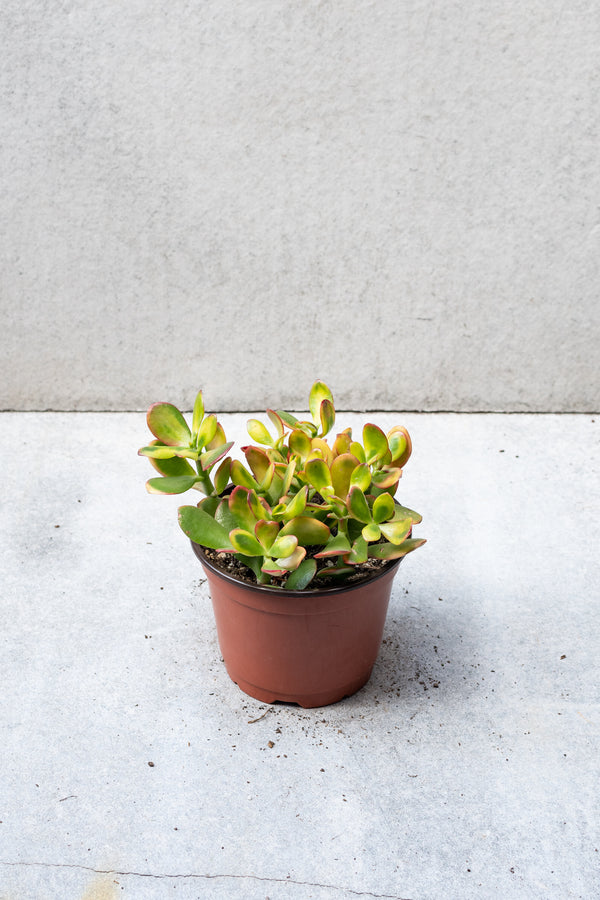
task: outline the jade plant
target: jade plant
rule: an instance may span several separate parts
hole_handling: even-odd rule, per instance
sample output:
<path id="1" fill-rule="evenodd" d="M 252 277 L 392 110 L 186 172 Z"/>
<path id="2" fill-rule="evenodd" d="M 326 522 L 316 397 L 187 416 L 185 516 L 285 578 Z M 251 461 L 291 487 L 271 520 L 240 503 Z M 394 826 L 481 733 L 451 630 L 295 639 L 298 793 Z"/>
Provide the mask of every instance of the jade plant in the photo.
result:
<path id="1" fill-rule="evenodd" d="M 421 521 L 421 515 L 399 503 L 395 496 L 402 471 L 411 454 L 411 440 L 405 427 L 395 426 L 386 435 L 376 424 L 364 424 L 361 441 L 354 439 L 351 427 L 339 432 L 330 443 L 326 439 L 336 422 L 332 391 L 319 380 L 312 387 L 309 398 L 310 420 L 301 420 L 282 410 L 267 409 L 270 427 L 252 417 L 246 424 L 252 443 L 241 448 L 247 465 L 228 455 L 232 447 L 214 413 L 206 416 L 202 392 L 197 393 L 190 428 L 181 412 L 172 403 L 154 403 L 148 411 L 147 421 L 154 440 L 139 450 L 160 474 L 146 482 L 148 492 L 158 494 L 180 494 L 193 489 L 206 495 L 197 504 L 179 507 L 179 526 L 193 542 L 221 554 L 232 554 L 253 572 L 257 582 L 292 590 L 318 587 L 334 580 L 346 580 L 356 573 L 357 567 L 371 560 L 397 560 L 426 542 L 412 536 L 412 527 Z"/>

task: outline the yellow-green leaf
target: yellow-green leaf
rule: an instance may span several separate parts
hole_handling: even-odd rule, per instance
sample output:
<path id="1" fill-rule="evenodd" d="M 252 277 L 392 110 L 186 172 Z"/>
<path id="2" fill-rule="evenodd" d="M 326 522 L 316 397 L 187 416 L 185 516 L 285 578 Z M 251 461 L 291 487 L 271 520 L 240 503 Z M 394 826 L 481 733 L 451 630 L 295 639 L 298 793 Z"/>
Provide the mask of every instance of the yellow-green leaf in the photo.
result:
<path id="1" fill-rule="evenodd" d="M 199 391 L 195 399 L 193 410 L 192 429 L 193 434 L 196 435 L 199 430 L 204 414 L 204 405 L 202 392 Z"/>
<path id="2" fill-rule="evenodd" d="M 230 531 L 229 538 L 235 550 L 239 553 L 246 556 L 256 556 L 261 557 L 265 555 L 265 550 L 259 542 L 255 535 L 244 529 L 240 528 Z"/>
<path id="3" fill-rule="evenodd" d="M 364 526 L 362 530 L 362 536 L 367 542 L 371 542 L 379 540 L 381 536 L 380 526 L 373 522 Z"/>
<path id="4" fill-rule="evenodd" d="M 369 557 L 380 559 L 396 559 L 401 558 L 421 546 L 426 543 L 426 539 L 409 539 L 398 545 L 391 543 L 377 544 L 369 548 Z"/>
<path id="5" fill-rule="evenodd" d="M 333 404 L 330 400 L 326 399 L 321 402 L 319 415 L 321 428 L 321 436 L 324 436 L 330 432 L 335 422 L 335 410 Z"/>
<path id="6" fill-rule="evenodd" d="M 149 409 L 147 415 L 148 426 L 153 435 L 164 444 L 172 446 L 189 445 L 191 438 L 191 432 L 181 412 L 173 404 L 160 402 L 152 405 Z"/>
<path id="7" fill-rule="evenodd" d="M 394 514 L 395 508 L 394 499 L 387 493 L 385 493 L 380 495 L 375 499 L 372 512 L 374 521 L 378 524 L 385 522 L 391 518 Z"/>
<path id="8" fill-rule="evenodd" d="M 367 523 L 371 523 L 372 517 L 369 507 L 364 494 L 359 487 L 354 486 L 350 490 L 347 501 L 347 507 L 351 515 L 360 522 Z"/>
<path id="9" fill-rule="evenodd" d="M 308 516 L 299 516 L 290 520 L 281 530 L 280 535 L 292 534 L 296 536 L 301 545 L 306 546 L 326 544 L 330 535 L 330 529 L 326 524 L 318 520 Z"/>
<path id="10" fill-rule="evenodd" d="M 272 447 L 273 445 L 273 440 L 268 430 L 264 424 L 257 419 L 252 418 L 247 421 L 247 429 L 248 433 L 253 440 L 260 444 Z"/>
<path id="11" fill-rule="evenodd" d="M 322 401 L 327 400 L 333 404 L 333 397 L 331 392 L 327 386 L 321 381 L 316 381 L 312 386 L 309 397 L 309 407 L 313 421 L 316 426 L 320 425 L 320 412 Z"/>
<path id="12" fill-rule="evenodd" d="M 331 486 L 331 475 L 328 467 L 324 460 L 320 459 L 312 459 L 307 463 L 305 468 L 306 476 L 310 484 L 319 491 L 323 489 Z"/>
<path id="13" fill-rule="evenodd" d="M 248 500 L 249 494 L 248 490 L 242 486 L 238 486 L 231 493 L 228 500 L 230 512 L 236 520 L 238 525 L 253 533 L 257 522 L 257 519 L 250 507 Z"/>
<path id="14" fill-rule="evenodd" d="M 352 473 L 359 467 L 359 461 L 351 453 L 343 453 L 333 459 L 330 469 L 332 483 L 335 495 L 345 500 L 350 489 Z"/>
<path id="15" fill-rule="evenodd" d="M 368 490 L 371 484 L 371 472 L 369 466 L 362 464 L 353 470 L 350 481 L 350 486 L 358 486 L 364 493 Z"/>
<path id="16" fill-rule="evenodd" d="M 351 548 L 351 545 L 346 535 L 339 531 L 335 536 L 331 536 L 322 550 L 314 555 L 317 558 L 324 558 L 344 555 L 350 552 Z"/>
<path id="17" fill-rule="evenodd" d="M 376 425 L 367 422 L 363 429 L 363 442 L 365 449 L 367 463 L 371 464 L 376 461 L 382 459 L 389 450 L 387 439 L 383 431 Z"/>
<path id="18" fill-rule="evenodd" d="M 160 458 L 148 457 L 151 464 L 156 471 L 162 476 L 173 477 L 185 475 L 196 475 L 195 471 L 188 461 L 185 459 L 172 455 L 168 458 Z M 149 447 L 154 447 L 158 445 L 158 441 L 153 441 Z M 172 454 L 172 450 L 168 451 Z"/>
<path id="19" fill-rule="evenodd" d="M 399 545 L 405 541 L 411 530 L 412 526 L 412 519 L 406 518 L 407 519 L 383 523 L 380 527 L 383 534 L 391 543 Z"/>
<path id="20" fill-rule="evenodd" d="M 258 489 L 258 484 L 252 476 L 239 460 L 233 460 L 231 467 L 231 479 L 235 485 L 242 486 L 251 489 Z"/>
<path id="21" fill-rule="evenodd" d="M 388 434 L 388 441 L 394 466 L 402 467 L 407 463 L 412 451 L 412 443 L 407 429 L 402 426 L 395 426 Z"/>

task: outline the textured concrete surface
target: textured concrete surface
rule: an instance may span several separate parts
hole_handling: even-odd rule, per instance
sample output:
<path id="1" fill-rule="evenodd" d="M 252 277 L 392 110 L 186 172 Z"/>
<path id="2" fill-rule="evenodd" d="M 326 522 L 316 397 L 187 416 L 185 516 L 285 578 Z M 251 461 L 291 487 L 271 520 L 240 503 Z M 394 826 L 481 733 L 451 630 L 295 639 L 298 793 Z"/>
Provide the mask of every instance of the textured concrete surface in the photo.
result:
<path id="1" fill-rule="evenodd" d="M 0 416 L 4 485 L 0 569 L 3 615 L 0 660 L 0 900 L 205 900 L 307 900 L 484 898 L 509 900 L 590 899 L 600 894 L 600 732 L 598 592 L 598 422 L 589 416 L 413 415 L 401 417 L 413 435 L 415 452 L 404 473 L 401 498 L 425 514 L 419 530 L 430 542 L 402 564 L 395 582 L 382 650 L 371 681 L 359 694 L 331 707 L 313 710 L 254 702 L 230 682 L 221 663 L 206 584 L 174 516 L 179 499 L 148 496 L 142 486 L 151 469 L 135 452 L 147 440 L 144 417 L 136 414 L 29 414 Z M 244 442 L 243 416 L 226 416 L 228 436 Z M 338 424 L 359 424 L 363 417 L 339 415 Z M 391 414 L 378 421 L 387 428 L 398 420 Z"/>
<path id="2" fill-rule="evenodd" d="M 201 385 L 217 409 L 264 409 L 275 378 L 283 406 L 300 407 L 315 376 L 331 380 L 340 408 L 597 411 L 598 407 L 600 232 L 599 209 L 600 17 L 594 0 L 549 0 L 526 4 L 515 0 L 436 3 L 431 0 L 273 3 L 269 0 L 127 0 L 4 0 L 0 8 L 2 135 L 0 150 L 0 294 L 3 346 L 0 356 L 0 409 L 143 409 L 158 396 L 189 405 Z"/>

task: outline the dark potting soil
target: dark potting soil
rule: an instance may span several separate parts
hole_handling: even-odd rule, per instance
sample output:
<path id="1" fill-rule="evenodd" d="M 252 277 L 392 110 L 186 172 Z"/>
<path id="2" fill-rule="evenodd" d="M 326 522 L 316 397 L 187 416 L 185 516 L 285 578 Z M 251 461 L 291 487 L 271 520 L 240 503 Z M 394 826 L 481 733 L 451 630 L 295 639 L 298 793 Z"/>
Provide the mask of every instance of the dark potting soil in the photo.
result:
<path id="1" fill-rule="evenodd" d="M 308 590 L 315 589 L 315 587 L 341 587 L 345 584 L 356 584 L 367 580 L 376 574 L 391 566 L 395 561 L 372 559 L 368 559 L 364 564 L 355 565 L 353 573 L 344 579 L 332 577 L 323 577 L 317 578 L 309 585 Z M 237 559 L 231 554 L 218 552 L 208 548 L 203 548 L 204 555 L 217 567 L 237 580 L 255 585 L 257 584 L 256 578 L 252 570 Z M 331 566 L 331 561 L 326 559 L 316 559 L 318 571 Z M 282 586 L 285 582 L 285 578 L 272 577 L 272 584 Z M 307 550 L 307 557 L 311 557 L 320 548 L 314 548 L 313 552 Z"/>

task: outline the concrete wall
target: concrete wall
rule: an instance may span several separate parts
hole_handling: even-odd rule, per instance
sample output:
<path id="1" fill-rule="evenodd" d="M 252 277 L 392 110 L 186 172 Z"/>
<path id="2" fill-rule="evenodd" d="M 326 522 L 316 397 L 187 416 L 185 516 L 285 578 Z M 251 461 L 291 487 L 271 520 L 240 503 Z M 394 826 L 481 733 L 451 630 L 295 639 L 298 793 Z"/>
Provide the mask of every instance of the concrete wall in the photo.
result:
<path id="1" fill-rule="evenodd" d="M 2 339 L 0 401 L 1 408 L 132 409 L 165 398 L 189 406 L 199 385 L 212 409 L 262 408 L 266 403 L 302 407 L 315 376 L 329 381 L 340 408 L 495 410 L 597 410 L 599 386 L 600 168 L 599 164 L 600 14 L 596 0 L 243 0 L 3 0 L 0 8 L 2 101 L 0 189 Z"/>

